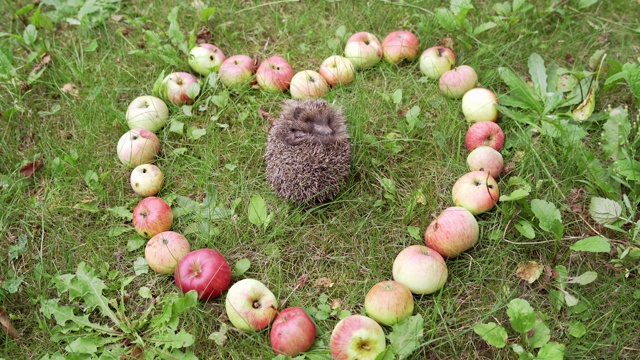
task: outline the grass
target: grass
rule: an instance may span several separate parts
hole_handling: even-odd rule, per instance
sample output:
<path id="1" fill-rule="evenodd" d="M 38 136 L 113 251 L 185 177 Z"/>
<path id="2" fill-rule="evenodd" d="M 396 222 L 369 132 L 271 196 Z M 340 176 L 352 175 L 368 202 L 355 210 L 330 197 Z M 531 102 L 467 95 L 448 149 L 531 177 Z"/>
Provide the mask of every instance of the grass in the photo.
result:
<path id="1" fill-rule="evenodd" d="M 399 28 L 411 30 L 420 38 L 421 50 L 451 36 L 459 64 L 469 64 L 477 70 L 481 85 L 500 93 L 508 92 L 496 69 L 504 65 L 525 76 L 529 54 L 537 51 L 547 62 L 570 68 L 583 68 L 594 50 L 606 49 L 610 58 L 625 63 L 638 56 L 637 5 L 605 0 L 579 11 L 571 1 L 554 5 L 563 12 L 547 12 L 548 3 L 536 1 L 530 13 L 513 15 L 511 24 L 475 36 L 464 31 L 446 32 L 429 12 L 442 3 L 437 1 L 412 2 L 271 2 L 236 1 L 218 6 L 210 21 L 200 20 L 188 2 L 169 1 L 157 2 L 123 2 L 119 13 L 127 16 L 121 21 L 109 19 L 93 27 L 57 23 L 52 31 L 40 30 L 52 59 L 41 77 L 26 90 L 3 81 L 0 106 L 5 115 L 11 107 L 21 108 L 0 123 L 0 226 L 2 263 L 0 283 L 16 276 L 24 278 L 17 292 L 0 298 L 21 337 L 12 340 L 1 331 L 0 357 L 34 359 L 63 348 L 49 339 L 52 326 L 38 311 L 40 299 L 55 298 L 49 275 L 74 272 L 80 260 L 97 267 L 104 264 L 126 276 L 134 275 L 133 264 L 144 250 L 126 251 L 133 232 L 109 237 L 110 229 L 131 224 L 106 210 L 120 205 L 132 210 L 140 199 L 128 187 L 129 170 L 120 164 L 114 152 L 117 139 L 128 130 L 124 116 L 129 100 L 151 92 L 161 72 L 189 71 L 184 53 L 168 59 L 161 48 L 150 45 L 144 31 L 157 34 L 166 47 L 176 49 L 167 35 L 169 10 L 178 5 L 180 28 L 185 34 L 208 28 L 212 41 L 228 55 L 245 54 L 262 58 L 277 54 L 287 58 L 295 70 L 316 69 L 323 59 L 335 53 L 327 45 L 342 24 L 349 33 L 368 30 L 381 38 Z M 331 203 L 308 207 L 291 204 L 276 196 L 266 180 L 264 154 L 268 126 L 257 110 L 262 106 L 274 117 L 287 93 L 274 95 L 255 90 L 230 93 L 228 105 L 221 109 L 212 104 L 188 118 L 179 107 L 171 106 L 172 119 L 207 131 L 197 140 L 163 129 L 158 133 L 164 149 L 157 163 L 165 173 L 166 183 L 159 195 L 170 200 L 182 195 L 199 201 L 215 190 L 218 206 L 229 209 L 240 198 L 234 217 L 209 221 L 217 230 L 212 234 L 197 229 L 188 235 L 192 248 L 213 247 L 223 253 L 231 265 L 246 257 L 252 265 L 243 276 L 262 280 L 286 306 L 314 307 L 321 293 L 342 301 L 341 308 L 362 314 L 364 296 L 374 283 L 392 278 L 391 265 L 397 253 L 408 245 L 424 243 L 408 235 L 408 225 L 424 231 L 432 218 L 451 205 L 450 190 L 457 178 L 466 172 L 464 138 L 467 127 L 457 100 L 443 98 L 435 82 L 422 79 L 417 61 L 398 66 L 383 64 L 358 73 L 354 83 L 333 89 L 325 99 L 344 109 L 353 145 L 353 168 L 341 194 Z M 474 249 L 448 262 L 449 280 L 440 293 L 416 297 L 416 311 L 425 318 L 425 331 L 414 359 L 508 359 L 512 350 L 492 348 L 471 330 L 474 323 L 491 321 L 507 324 L 505 306 L 512 298 L 526 298 L 550 326 L 552 339 L 566 345 L 567 359 L 636 359 L 640 356 L 637 261 L 615 268 L 611 261 L 618 255 L 571 252 L 568 248 L 578 239 L 593 235 L 596 227 L 613 242 L 630 245 L 628 237 L 596 226 L 587 215 L 572 212 L 566 201 L 573 189 L 583 188 L 584 195 L 575 201 L 587 208 L 589 198 L 600 194 L 577 164 L 575 154 L 547 137 L 533 137 L 529 129 L 503 116 L 500 124 L 506 133 L 505 162 L 513 162 L 513 171 L 498 181 L 505 194 L 510 177 L 522 177 L 534 185 L 529 198 L 545 199 L 560 208 L 566 233 L 559 243 L 541 231 L 533 241 L 522 237 L 513 227 L 526 202 L 500 203 L 494 210 L 478 216 L 482 239 Z M 182 316 L 183 326 L 197 337 L 192 351 L 201 358 L 253 359 L 274 357 L 266 331 L 249 335 L 230 331 L 225 346 L 207 338 L 226 321 L 222 298 L 200 304 Z M 596 283 L 571 287 L 580 301 L 578 306 L 555 311 L 549 301 L 550 279 L 526 284 L 514 273 L 519 264 L 530 261 L 567 267 L 574 277 L 590 269 L 599 273 Z M 133 304 L 138 303 L 137 288 L 147 285 L 155 298 L 176 291 L 173 278 L 150 273 L 139 275 L 128 289 Z M 596 111 L 604 111 L 607 105 L 628 105 L 633 114 L 638 104 L 624 85 L 598 92 Z M 250 223 L 247 216 L 249 200 L 256 194 L 262 195 L 273 218 L 266 230 Z M 10 33 L 23 34 L 28 18 L 15 16 L 16 5 L 10 4 L 0 17 Z M 491 1 L 476 4 L 467 17 L 474 26 L 492 19 Z M 426 127 L 406 134 L 404 112 L 417 104 Z M 328 349 L 328 339 L 337 319 L 318 320 L 318 352 Z M 45 163 L 30 179 L 20 176 L 20 166 L 35 159 Z M 26 51 L 4 36 L 0 45 L 13 51 L 20 67 L 26 57 Z M 9 247 L 17 244 L 20 236 L 28 238 L 26 249 L 16 260 L 8 261 Z M 172 229 L 184 232 L 198 219 L 186 215 L 175 219 Z M 567 332 L 571 321 L 581 321 L 588 331 L 578 339 Z M 594 127 L 584 142 L 597 150 L 598 133 Z M 403 101 L 397 106 L 385 98 L 401 88 Z M 78 97 L 60 91 L 66 82 L 78 86 Z M 379 179 L 391 179 L 396 193 L 387 194 Z M 84 181 L 88 170 L 98 174 L 98 185 Z M 315 284 L 321 277 L 333 281 L 331 288 Z M 396 154 L 388 149 L 393 141 L 402 149 Z M 21 66 L 16 73 L 24 78 L 30 69 Z M 54 115 L 39 116 L 39 112 L 50 111 L 60 108 Z M 298 286 L 300 277 L 309 277 L 305 286 Z"/>

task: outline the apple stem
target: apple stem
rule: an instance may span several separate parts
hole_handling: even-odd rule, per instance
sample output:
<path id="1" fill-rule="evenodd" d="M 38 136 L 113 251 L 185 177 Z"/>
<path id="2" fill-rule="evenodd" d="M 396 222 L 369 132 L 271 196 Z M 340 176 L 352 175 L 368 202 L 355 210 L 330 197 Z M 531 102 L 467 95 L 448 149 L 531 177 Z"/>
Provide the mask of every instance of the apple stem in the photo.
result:
<path id="1" fill-rule="evenodd" d="M 257 300 L 255 301 L 254 301 L 252 305 L 254 309 L 260 309 L 262 306 L 258 300 Z"/>

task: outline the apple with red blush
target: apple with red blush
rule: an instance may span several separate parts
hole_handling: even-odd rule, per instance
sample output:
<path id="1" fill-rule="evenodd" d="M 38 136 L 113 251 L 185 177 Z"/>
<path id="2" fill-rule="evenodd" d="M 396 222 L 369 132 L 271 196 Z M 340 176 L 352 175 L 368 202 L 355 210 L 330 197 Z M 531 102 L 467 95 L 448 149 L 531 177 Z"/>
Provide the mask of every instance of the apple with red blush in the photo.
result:
<path id="1" fill-rule="evenodd" d="M 455 205 L 466 209 L 474 215 L 477 215 L 492 209 L 499 200 L 499 190 L 498 185 L 494 178 L 488 173 L 484 171 L 472 171 L 459 178 L 454 185 L 452 191 L 452 198 Z"/>
<path id="2" fill-rule="evenodd" d="M 231 279 L 231 270 L 229 265 L 221 253 L 215 250 L 207 248 L 204 248 L 187 253 L 180 259 L 174 271 L 174 279 L 178 288 L 184 293 L 194 290 L 198 293 L 198 298 L 204 301 L 215 298 L 228 289 Z"/>
<path id="3" fill-rule="evenodd" d="M 383 55 L 382 46 L 380 42 L 375 35 L 367 32 L 357 32 L 349 37 L 346 43 L 344 51 L 344 56 L 351 61 L 356 69 L 364 69 L 372 67 L 378 64 L 381 60 Z"/>
<path id="4" fill-rule="evenodd" d="M 234 55 L 224 60 L 218 71 L 218 78 L 224 85 L 230 88 L 249 88 L 249 85 L 253 77 L 256 67 L 254 59 L 246 55 Z"/>
<path id="5" fill-rule="evenodd" d="M 413 294 L 406 286 L 396 281 L 388 280 L 376 283 L 365 295 L 364 305 L 367 315 L 379 323 L 384 325 L 391 326 L 405 319 L 413 314 L 414 306 Z"/>
<path id="6" fill-rule="evenodd" d="M 137 233 L 148 239 L 162 232 L 170 230 L 172 225 L 173 217 L 172 211 L 170 207 L 162 198 L 151 196 L 140 201 L 133 210 L 133 224 Z"/>
<path id="7" fill-rule="evenodd" d="M 273 350 L 278 354 L 282 354 L 294 357 L 310 349 L 314 342 L 316 335 L 316 326 L 304 309 L 299 307 L 290 307 L 279 312 L 271 327 L 270 336 L 270 340 Z"/>
<path id="8" fill-rule="evenodd" d="M 497 123 L 489 121 L 483 121 L 474 123 L 469 127 L 465 136 L 465 144 L 468 151 L 470 152 L 480 146 L 489 146 L 497 151 L 501 150 L 504 143 L 504 134 L 501 128 Z"/>
<path id="9" fill-rule="evenodd" d="M 269 326 L 277 315 L 277 309 L 278 303 L 274 294 L 270 291 L 266 285 L 255 279 L 244 279 L 233 284 L 226 295 L 225 306 L 227 316 L 232 324 L 238 329 L 245 332 L 257 332 Z"/>
<path id="10" fill-rule="evenodd" d="M 461 207 L 448 207 L 439 216 L 430 223 L 425 232 L 424 238 L 426 246 L 436 251 L 446 259 L 454 258 L 463 252 L 471 248 L 478 242 L 479 236 L 479 226 L 473 214 L 466 209 Z"/>
<path id="11" fill-rule="evenodd" d="M 258 86 L 263 90 L 269 92 L 283 92 L 287 90 L 294 74 L 291 66 L 287 60 L 278 56 L 274 56 L 268 58 L 261 63 L 260 64 L 256 72 L 256 78 Z"/>
<path id="12" fill-rule="evenodd" d="M 132 129 L 121 136 L 118 142 L 116 150 L 119 160 L 125 165 L 135 167 L 139 165 L 153 162 L 156 158 L 161 148 L 159 138 L 151 131 L 144 129 Z"/>
<path id="13" fill-rule="evenodd" d="M 323 77 L 318 72 L 311 70 L 304 70 L 295 74 L 291 80 L 290 85 L 290 91 L 292 99 L 309 99 L 321 97 L 327 94 L 329 90 L 329 86 Z"/>
<path id="14" fill-rule="evenodd" d="M 489 173 L 494 179 L 499 177 L 503 169 L 503 158 L 501 154 L 490 146 L 479 146 L 468 154 L 466 162 L 469 170 L 472 171 L 484 171 Z"/>
<path id="15" fill-rule="evenodd" d="M 145 258 L 150 268 L 160 274 L 172 274 L 180 259 L 191 251 L 189 242 L 184 236 L 177 232 L 171 231 L 164 231 L 153 236 L 147 243 L 145 250 Z"/>
<path id="16" fill-rule="evenodd" d="M 444 46 L 435 46 L 427 49 L 420 55 L 419 63 L 420 71 L 429 78 L 437 80 L 447 71 L 451 70 L 455 66 L 456 58 L 454 52 L 450 49 Z"/>
<path id="17" fill-rule="evenodd" d="M 415 34 L 409 31 L 403 30 L 398 30 L 390 33 L 384 38 L 381 44 L 384 60 L 392 64 L 397 64 L 404 60 L 409 61 L 413 61 L 418 56 L 419 50 L 419 41 Z"/>
<path id="18" fill-rule="evenodd" d="M 461 65 L 445 72 L 441 76 L 439 80 L 439 87 L 442 93 L 447 97 L 456 99 L 461 97 L 468 91 L 474 88 L 478 81 L 478 77 L 475 71 L 472 67 L 465 65 Z"/>
<path id="19" fill-rule="evenodd" d="M 381 326 L 374 320 L 368 317 L 361 315 L 351 315 L 339 321 L 335 326 L 331 334 L 329 346 L 331 355 L 334 360 L 374 360 L 386 349 L 386 343 L 385 334 Z"/>
<path id="20" fill-rule="evenodd" d="M 433 293 L 441 289 L 446 283 L 448 276 L 448 270 L 444 259 L 438 252 L 426 246 L 418 245 L 411 245 L 400 252 L 396 257 L 393 263 L 392 270 L 394 280 L 406 286 L 414 294 L 421 295 Z"/>

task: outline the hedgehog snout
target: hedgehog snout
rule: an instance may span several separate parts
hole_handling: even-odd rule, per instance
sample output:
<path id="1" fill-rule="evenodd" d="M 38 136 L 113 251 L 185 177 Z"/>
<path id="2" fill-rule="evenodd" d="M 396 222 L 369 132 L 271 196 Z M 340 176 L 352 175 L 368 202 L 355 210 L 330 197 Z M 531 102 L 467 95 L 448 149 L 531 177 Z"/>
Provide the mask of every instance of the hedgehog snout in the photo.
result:
<path id="1" fill-rule="evenodd" d="M 333 131 L 329 126 L 323 125 L 314 124 L 314 128 L 313 131 L 315 134 L 324 135 L 332 135 L 333 133 Z"/>

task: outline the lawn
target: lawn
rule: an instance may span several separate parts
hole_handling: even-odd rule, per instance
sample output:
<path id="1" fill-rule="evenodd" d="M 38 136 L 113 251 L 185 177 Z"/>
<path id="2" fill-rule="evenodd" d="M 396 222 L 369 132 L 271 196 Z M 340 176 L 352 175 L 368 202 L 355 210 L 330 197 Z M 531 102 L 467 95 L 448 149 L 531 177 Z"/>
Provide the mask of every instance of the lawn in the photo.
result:
<path id="1" fill-rule="evenodd" d="M 224 255 L 233 272 L 232 284 L 247 277 L 263 282 L 279 300 L 279 308 L 304 307 L 318 330 L 314 346 L 298 359 L 330 359 L 329 340 L 334 326 L 347 315 L 364 314 L 364 297 L 375 283 L 393 278 L 392 265 L 398 252 L 411 245 L 424 245 L 424 232 L 432 220 L 453 204 L 451 188 L 467 171 L 465 138 L 468 127 L 459 100 L 444 97 L 436 81 L 423 76 L 417 59 L 395 65 L 385 62 L 358 71 L 353 82 L 333 87 L 323 98 L 344 113 L 351 142 L 351 170 L 336 198 L 323 204 L 302 205 L 280 198 L 269 185 L 264 158 L 271 119 L 279 117 L 281 104 L 291 93 L 269 93 L 257 88 L 230 89 L 211 76 L 198 76 L 187 64 L 189 50 L 200 40 L 217 45 L 227 56 L 245 54 L 259 61 L 274 55 L 284 57 L 296 71 L 317 69 L 326 57 L 342 54 L 349 35 L 366 30 L 381 39 L 394 30 L 409 30 L 419 38 L 420 52 L 434 45 L 448 45 L 456 54 L 456 64 L 474 67 L 479 85 L 498 94 L 505 169 L 497 180 L 502 197 L 492 209 L 476 216 L 481 238 L 473 248 L 446 262 L 449 277 L 441 291 L 415 296 L 414 316 L 397 325 L 384 327 L 388 349 L 380 359 L 640 359 L 640 271 L 640 132 L 638 122 L 640 98 L 640 3 L 633 1 L 576 0 L 566 1 L 298 1 L 43 1 L 1 1 L 0 64 L 0 288 L 0 359 L 53 359 L 130 358 L 270 359 L 276 357 L 270 345 L 269 328 L 251 334 L 234 329 L 225 310 L 225 295 L 202 303 L 181 294 L 172 277 L 149 270 L 144 258 L 146 240 L 134 232 L 131 213 L 140 200 L 129 184 L 131 169 L 117 160 L 116 143 L 129 128 L 125 116 L 128 104 L 137 96 L 154 94 L 164 76 L 177 71 L 191 72 L 200 79 L 200 94 L 192 106 L 169 104 L 170 122 L 157 132 L 162 150 L 156 162 L 166 179 L 158 195 L 173 208 L 173 230 L 184 234 L 193 249 L 212 248 Z M 589 97 L 596 107 L 582 119 L 571 115 Z M 556 83 L 563 74 L 577 80 L 568 92 L 559 91 Z"/>

